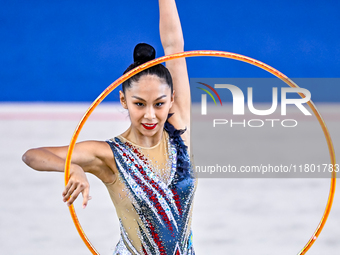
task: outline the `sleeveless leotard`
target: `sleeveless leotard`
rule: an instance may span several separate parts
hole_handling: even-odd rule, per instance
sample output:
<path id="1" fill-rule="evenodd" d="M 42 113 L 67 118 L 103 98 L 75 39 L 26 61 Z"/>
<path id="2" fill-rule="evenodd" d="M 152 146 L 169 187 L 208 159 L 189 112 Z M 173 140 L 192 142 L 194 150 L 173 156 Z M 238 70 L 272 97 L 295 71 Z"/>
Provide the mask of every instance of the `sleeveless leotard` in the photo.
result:
<path id="1" fill-rule="evenodd" d="M 162 255 L 194 255 L 194 250 L 192 244 L 191 219 L 196 180 L 193 176 L 187 148 L 180 136 L 185 131 L 176 129 L 166 121 L 161 141 L 156 145 L 150 148 L 141 147 L 120 136 L 107 141 L 113 152 L 120 177 L 113 183 L 106 185 L 116 209 L 120 224 L 121 236 L 120 240 L 116 247 L 114 254 L 125 255 L 135 254 Z"/>

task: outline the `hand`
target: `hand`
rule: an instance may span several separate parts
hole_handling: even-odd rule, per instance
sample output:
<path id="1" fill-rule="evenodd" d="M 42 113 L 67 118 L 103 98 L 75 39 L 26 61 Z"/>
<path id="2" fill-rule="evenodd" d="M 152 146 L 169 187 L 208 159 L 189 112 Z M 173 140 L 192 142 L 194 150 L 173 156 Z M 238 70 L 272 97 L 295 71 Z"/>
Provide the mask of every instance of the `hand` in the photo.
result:
<path id="1" fill-rule="evenodd" d="M 89 199 L 90 201 L 91 197 L 89 195 L 89 183 L 88 181 L 85 173 L 81 167 L 73 164 L 70 169 L 70 178 L 62 194 L 63 196 L 63 201 L 67 203 L 68 207 L 69 206 L 73 203 L 81 192 L 83 197 L 83 201 L 82 205 L 84 209 L 87 205 Z"/>

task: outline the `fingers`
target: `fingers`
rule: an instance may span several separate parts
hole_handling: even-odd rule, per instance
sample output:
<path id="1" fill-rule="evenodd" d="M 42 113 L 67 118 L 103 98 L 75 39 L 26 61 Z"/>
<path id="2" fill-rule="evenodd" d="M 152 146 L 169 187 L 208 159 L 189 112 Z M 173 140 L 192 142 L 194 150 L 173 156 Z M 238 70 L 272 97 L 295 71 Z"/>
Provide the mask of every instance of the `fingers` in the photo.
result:
<path id="1" fill-rule="evenodd" d="M 65 203 L 76 189 L 77 187 L 75 183 L 71 181 L 69 181 L 64 190 L 62 194 L 63 196 L 63 200 Z"/>
<path id="2" fill-rule="evenodd" d="M 68 203 L 66 204 L 69 206 L 76 200 L 80 193 L 82 193 L 83 197 L 83 207 L 84 209 L 87 205 L 89 199 L 90 201 L 91 197 L 89 195 L 89 187 L 88 183 L 86 183 L 74 182 L 70 180 L 68 184 L 66 185 L 65 189 L 62 194 L 63 196 L 63 201 Z"/>
<path id="3" fill-rule="evenodd" d="M 89 187 L 85 188 L 82 192 L 83 200 L 82 206 L 84 210 L 85 209 L 87 205 L 88 201 L 89 200 L 91 199 L 89 195 Z"/>
<path id="4" fill-rule="evenodd" d="M 70 206 L 75 201 L 78 196 L 82 191 L 83 190 L 83 186 L 81 183 L 73 192 L 68 201 L 67 200 L 67 205 Z"/>

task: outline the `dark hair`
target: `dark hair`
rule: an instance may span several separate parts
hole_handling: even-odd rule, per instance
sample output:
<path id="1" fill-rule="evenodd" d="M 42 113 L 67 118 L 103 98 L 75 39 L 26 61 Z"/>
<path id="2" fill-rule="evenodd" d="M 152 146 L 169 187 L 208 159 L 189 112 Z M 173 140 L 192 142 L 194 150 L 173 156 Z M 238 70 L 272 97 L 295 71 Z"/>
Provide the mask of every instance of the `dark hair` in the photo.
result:
<path id="1" fill-rule="evenodd" d="M 130 88 L 132 82 L 138 82 L 140 78 L 144 75 L 156 75 L 167 83 L 171 90 L 171 95 L 173 92 L 173 85 L 171 75 L 168 69 L 162 64 L 159 64 L 142 71 L 129 79 L 125 81 L 122 85 L 123 93 L 125 94 L 126 89 Z M 133 55 L 134 63 L 129 66 L 124 72 L 124 74 L 138 66 L 151 60 L 155 58 L 156 53 L 154 48 L 150 45 L 145 43 L 140 43 L 135 46 Z"/>

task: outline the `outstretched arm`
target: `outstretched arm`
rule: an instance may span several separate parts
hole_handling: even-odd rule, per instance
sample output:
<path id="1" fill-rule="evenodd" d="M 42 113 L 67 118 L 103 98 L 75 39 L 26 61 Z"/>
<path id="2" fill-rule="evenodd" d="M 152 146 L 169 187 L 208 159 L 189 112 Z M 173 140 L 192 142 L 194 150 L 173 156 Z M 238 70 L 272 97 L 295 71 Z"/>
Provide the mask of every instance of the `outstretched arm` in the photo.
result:
<path id="1" fill-rule="evenodd" d="M 107 148 L 107 144 L 103 142 L 89 141 L 76 144 L 72 158 L 72 163 L 70 169 L 70 178 L 68 183 L 63 192 L 64 202 L 66 202 L 69 198 L 68 205 L 72 204 L 79 194 L 82 193 L 83 197 L 83 207 L 85 207 L 89 199 L 89 184 L 86 176 L 84 172 L 91 172 L 104 182 L 111 182 L 114 177 L 112 170 L 107 166 L 105 158 L 110 158 Z M 25 163 L 32 168 L 39 171 L 53 171 L 62 172 L 64 171 L 65 161 L 68 149 L 67 145 L 62 147 L 43 147 L 29 150 L 24 154 L 22 158 Z M 98 155 L 98 151 L 102 152 L 102 154 Z M 105 155 L 106 152 L 109 155 Z"/>
<path id="2" fill-rule="evenodd" d="M 62 146 L 58 147 L 43 147 L 31 149 L 24 154 L 22 158 L 25 163 L 32 168 L 39 171 L 52 171 L 63 172 L 64 170 L 65 162 L 68 150 L 68 146 Z M 100 159 L 104 156 L 98 154 L 101 150 L 105 149 L 106 144 L 102 142 L 94 141 L 88 141 L 84 142 L 76 143 L 72 157 L 72 164 L 76 164 L 83 168 L 84 172 L 89 172 L 95 175 L 99 172 L 102 160 Z"/>
<path id="3" fill-rule="evenodd" d="M 186 63 L 184 57 L 179 59 L 173 60 L 166 62 L 166 66 L 169 70 L 172 76 L 175 94 L 175 98 L 174 103 L 170 111 L 176 113 L 168 120 L 177 128 L 187 128 L 187 135 L 190 131 L 190 107 L 191 103 L 189 82 Z M 184 51 L 184 40 L 181 25 L 176 6 L 175 0 L 159 0 L 160 22 L 160 36 L 165 55 L 167 55 Z"/>

